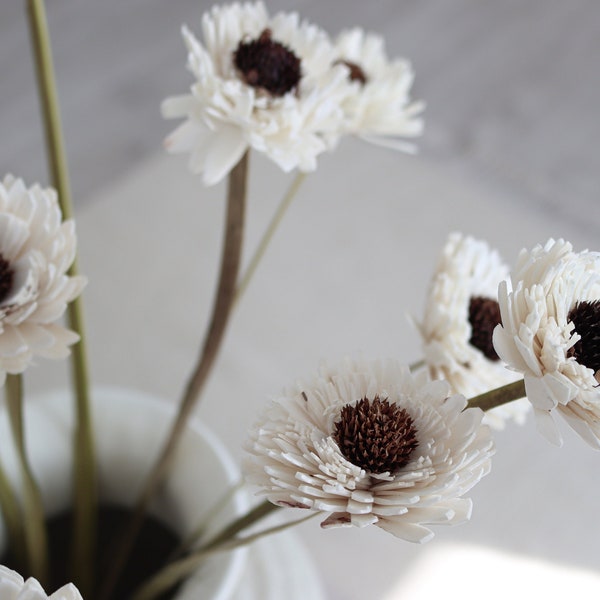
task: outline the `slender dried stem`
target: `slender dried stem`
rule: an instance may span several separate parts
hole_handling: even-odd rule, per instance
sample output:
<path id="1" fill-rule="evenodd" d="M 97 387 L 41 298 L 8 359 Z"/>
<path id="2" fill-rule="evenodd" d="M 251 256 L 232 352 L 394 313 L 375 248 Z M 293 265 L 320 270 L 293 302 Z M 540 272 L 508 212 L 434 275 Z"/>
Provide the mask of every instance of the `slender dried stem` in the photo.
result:
<path id="1" fill-rule="evenodd" d="M 6 382 L 6 400 L 12 433 L 14 439 L 23 487 L 23 514 L 24 518 L 23 527 L 25 537 L 27 558 L 31 575 L 43 583 L 48 582 L 48 546 L 43 504 L 41 495 L 28 459 L 25 441 L 23 414 L 23 392 L 21 375 L 8 375 Z"/>
<path id="2" fill-rule="evenodd" d="M 165 479 L 179 441 L 189 418 L 196 405 L 218 353 L 224 336 L 233 304 L 241 256 L 244 222 L 247 178 L 248 154 L 246 153 L 230 173 L 229 178 L 225 239 L 222 255 L 219 281 L 211 318 L 199 360 L 189 380 L 179 407 L 179 411 L 158 459 L 145 482 L 137 503 L 134 509 L 134 514 L 112 559 L 113 563 L 100 595 L 101 600 L 108 600 L 112 591 L 132 549 L 150 502 Z"/>
<path id="3" fill-rule="evenodd" d="M 74 572 L 73 577 L 85 598 L 93 587 L 94 550 L 96 535 L 97 483 L 94 440 L 89 391 L 89 377 L 82 300 L 78 298 L 69 304 L 67 315 L 70 328 L 79 334 L 81 340 L 72 347 L 72 378 L 76 401 L 76 425 L 74 435 L 74 509 L 75 521 L 72 559 Z M 50 41 L 45 9 L 44 0 L 27 0 L 28 14 L 46 140 L 47 156 L 52 183 L 56 189 L 64 220 L 72 218 L 72 204 L 65 148 L 63 138 Z M 68 273 L 73 276 L 79 274 L 76 257 Z"/>
<path id="4" fill-rule="evenodd" d="M 487 411 L 512 401 L 525 397 L 526 395 L 524 380 L 517 381 L 484 393 L 468 400 L 468 408 L 478 407 L 485 411 Z"/>
<path id="5" fill-rule="evenodd" d="M 154 576 L 133 595 L 132 600 L 152 600 L 156 598 L 197 569 L 209 554 L 229 550 L 248 544 L 261 537 L 281 531 L 308 519 L 318 514 L 314 512 L 299 520 L 278 525 L 261 531 L 245 537 L 235 537 L 238 533 L 258 522 L 280 508 L 269 501 L 265 501 L 231 523 L 218 534 L 191 554 L 168 565 Z"/>
<path id="6" fill-rule="evenodd" d="M 282 199 L 260 241 L 237 287 L 234 302 L 237 305 L 241 297 L 245 292 L 254 274 L 287 210 L 296 196 L 302 184 L 306 178 L 306 173 L 299 173 L 295 178 Z"/>
<path id="7" fill-rule="evenodd" d="M 0 462 L 0 508 L 8 536 L 8 545 L 12 554 L 20 567 L 25 570 L 26 562 L 25 542 L 23 530 L 23 520 L 20 506 L 11 484 L 5 472 L 3 465 Z"/>

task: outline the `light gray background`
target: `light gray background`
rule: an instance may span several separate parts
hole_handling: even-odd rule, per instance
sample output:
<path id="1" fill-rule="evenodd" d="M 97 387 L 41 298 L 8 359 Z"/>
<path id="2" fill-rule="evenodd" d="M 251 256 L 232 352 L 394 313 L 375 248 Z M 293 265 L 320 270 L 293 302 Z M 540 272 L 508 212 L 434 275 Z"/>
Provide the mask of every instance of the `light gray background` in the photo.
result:
<path id="1" fill-rule="evenodd" d="M 221 435 L 236 457 L 245 431 L 268 396 L 296 378 L 312 375 L 320 358 L 335 361 L 348 353 L 418 359 L 418 340 L 405 314 L 419 315 L 432 267 L 448 232 L 458 229 L 490 241 L 511 263 L 520 248 L 563 235 L 578 248 L 598 248 L 599 118 L 600 4 L 594 1 L 438 0 L 363 2 L 314 2 L 294 4 L 303 15 L 332 31 L 356 24 L 384 33 L 390 54 L 410 57 L 416 69 L 415 97 L 427 100 L 426 129 L 419 157 L 406 157 L 348 140 L 334 155 L 324 157 L 301 191 L 234 320 L 199 413 Z M 158 108 L 163 97 L 185 91 L 190 82 L 178 29 L 184 21 L 196 30 L 206 3 L 177 0 L 86 1 L 48 0 L 78 219 L 82 264 L 91 281 L 86 298 L 94 381 L 137 387 L 171 399 L 177 397 L 194 357 L 210 303 L 218 253 L 224 186 L 206 189 L 185 170 L 185 158 L 163 156 L 160 140 L 174 125 L 161 121 Z M 600 544 L 597 524 L 600 456 L 568 432 L 563 449 L 550 447 L 529 424 L 497 434 L 498 451 L 491 474 L 472 493 L 476 506 L 471 524 L 441 531 L 432 544 L 471 543 L 534 556 L 555 563 L 597 569 Z M 403 543 L 377 530 L 323 532 L 311 521 L 300 532 L 317 561 L 331 600 L 379 599 L 430 549 Z M 12 171 L 30 181 L 46 179 L 22 1 L 4 0 L 0 3 L 0 172 Z M 289 179 L 260 157 L 253 158 L 246 256 L 252 249 Z M 32 389 L 64 384 L 61 369 L 44 362 L 32 376 Z M 468 564 L 459 585 L 447 593 L 457 595 L 469 582 Z M 270 7 L 290 9 L 290 4 L 275 1 Z"/>

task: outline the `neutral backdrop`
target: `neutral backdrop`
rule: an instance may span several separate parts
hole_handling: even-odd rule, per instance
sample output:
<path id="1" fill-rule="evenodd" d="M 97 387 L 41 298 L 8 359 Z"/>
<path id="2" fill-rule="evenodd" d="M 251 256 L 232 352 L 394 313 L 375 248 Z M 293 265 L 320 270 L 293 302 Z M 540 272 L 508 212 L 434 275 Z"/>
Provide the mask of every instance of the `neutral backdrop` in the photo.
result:
<path id="1" fill-rule="evenodd" d="M 322 358 L 332 363 L 346 355 L 395 356 L 410 362 L 419 357 L 419 341 L 406 315 L 419 316 L 435 259 L 449 232 L 457 229 L 489 241 L 512 263 L 520 249 L 562 235 L 578 248 L 598 248 L 600 167 L 596 141 L 600 138 L 598 63 L 600 52 L 600 4 L 594 0 L 501 0 L 384 0 L 377 3 L 300 0 L 292 7 L 333 33 L 357 24 L 385 35 L 389 54 L 410 57 L 416 70 L 414 96 L 427 101 L 426 126 L 418 157 L 408 157 L 349 140 L 320 161 L 318 171 L 308 178 L 233 320 L 221 356 L 197 413 L 217 431 L 237 458 L 246 430 L 268 397 L 296 379 L 311 376 Z M 136 387 L 174 401 L 194 360 L 210 306 L 218 258 L 224 184 L 207 189 L 185 169 L 186 158 L 164 156 L 160 142 L 175 124 L 161 121 L 158 108 L 163 97 L 187 91 L 190 81 L 179 31 L 182 22 L 199 32 L 200 15 L 210 4 L 188 0 L 48 0 L 48 7 L 73 183 L 83 268 L 91 281 L 85 295 L 94 382 Z M 433 542 L 421 547 L 401 542 L 378 530 L 321 532 L 314 521 L 301 527 L 301 537 L 314 558 L 330 600 L 384 599 L 434 549 L 467 544 L 535 558 L 549 565 L 597 569 L 600 549 L 597 520 L 600 456 L 567 430 L 563 449 L 551 447 L 529 422 L 523 427 L 510 427 L 496 435 L 497 452 L 491 474 L 472 491 L 476 509 L 468 526 L 439 530 Z M 18 174 L 28 181 L 47 182 L 23 1 L 1 0 L 0 13 L 0 171 Z M 245 256 L 249 255 L 290 179 L 265 160 L 253 156 Z M 65 366 L 41 363 L 30 378 L 33 391 L 65 384 Z M 473 579 L 465 564 L 448 585 L 448 594 L 464 593 Z M 270 9 L 292 9 L 291 3 L 271 2 Z M 516 582 L 512 597 L 521 598 Z"/>

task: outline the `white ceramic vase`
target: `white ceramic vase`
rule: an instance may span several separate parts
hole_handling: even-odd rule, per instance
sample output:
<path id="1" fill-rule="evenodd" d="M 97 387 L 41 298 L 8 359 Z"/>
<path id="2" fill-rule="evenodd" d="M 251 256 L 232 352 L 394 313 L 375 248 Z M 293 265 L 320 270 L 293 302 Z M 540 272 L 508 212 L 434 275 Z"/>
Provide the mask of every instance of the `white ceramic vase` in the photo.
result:
<path id="1" fill-rule="evenodd" d="M 98 388 L 93 391 L 92 398 L 98 467 L 100 501 L 130 507 L 160 448 L 168 427 L 174 416 L 174 406 L 138 391 L 118 388 Z M 150 512 L 183 537 L 193 531 L 208 510 L 221 500 L 228 489 L 239 481 L 238 469 L 218 439 L 198 421 L 192 419 L 185 432 L 168 479 L 151 507 Z M 66 392 L 56 392 L 32 399 L 26 406 L 26 438 L 31 464 L 42 492 L 46 513 L 50 516 L 67 510 L 73 501 L 71 480 L 73 415 L 72 401 Z M 247 550 L 243 549 L 214 555 L 180 588 L 176 600 L 229 600 L 233 598 L 244 570 Z M 19 479 L 8 422 L 4 411 L 0 416 L 0 454 L 4 467 L 17 487 Z M 211 520 L 210 529 L 214 530 L 245 510 L 247 502 L 244 496 L 238 494 Z M 4 525 L 0 521 L 0 554 L 5 547 L 6 539 Z"/>

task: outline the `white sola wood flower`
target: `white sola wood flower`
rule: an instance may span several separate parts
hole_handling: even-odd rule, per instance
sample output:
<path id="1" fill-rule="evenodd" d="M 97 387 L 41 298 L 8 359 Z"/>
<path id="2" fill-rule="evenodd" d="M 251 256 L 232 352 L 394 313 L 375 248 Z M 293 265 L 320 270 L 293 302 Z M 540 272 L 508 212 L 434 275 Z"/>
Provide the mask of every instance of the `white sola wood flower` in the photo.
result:
<path id="1" fill-rule="evenodd" d="M 25 370 L 35 356 L 50 358 L 61 358 L 69 354 L 69 346 L 78 340 L 78 336 L 58 323 L 68 303 L 79 295 L 85 284 L 84 278 L 67 276 L 67 271 L 74 259 L 76 246 L 74 225 L 72 221 L 63 222 L 54 190 L 41 188 L 36 185 L 27 189 L 22 180 L 7 176 L 0 186 L 0 381 L 4 381 L 6 373 L 19 373 Z"/>
<path id="2" fill-rule="evenodd" d="M 315 170 L 317 155 L 330 147 L 326 139 L 339 135 L 343 114 L 340 107 L 341 97 L 348 92 L 345 70 L 332 68 L 333 50 L 328 36 L 317 27 L 300 21 L 297 14 L 280 14 L 270 18 L 261 2 L 216 6 L 203 17 L 203 42 L 198 41 L 186 27 L 182 30 L 188 53 L 188 67 L 196 78 L 189 95 L 167 98 L 163 104 L 164 117 L 186 118 L 185 122 L 166 139 L 166 147 L 169 152 L 189 152 L 192 172 L 203 173 L 205 183 L 210 185 L 222 180 L 250 146 L 265 154 L 286 172 L 298 168 L 303 171 Z"/>
<path id="3" fill-rule="evenodd" d="M 421 335 L 425 363 L 434 379 L 446 379 L 455 393 L 472 397 L 517 380 L 520 376 L 507 368 L 499 359 L 492 342 L 493 330 L 500 321 L 500 311 L 497 299 L 497 293 L 499 282 L 509 277 L 509 271 L 497 251 L 490 248 L 488 243 L 454 232 L 449 237 L 442 251 L 429 290 L 422 322 L 416 324 Z M 526 400 L 519 400 L 496 408 L 486 413 L 485 422 L 497 429 L 503 428 L 506 419 L 513 419 L 519 423 L 523 422 L 530 407 Z"/>
<path id="4" fill-rule="evenodd" d="M 247 477 L 272 503 L 328 513 L 321 527 L 377 526 L 401 538 L 415 542 L 425 542 L 433 536 L 429 524 L 458 524 L 470 518 L 471 500 L 461 497 L 489 471 L 493 446 L 489 429 L 481 424 L 483 413 L 478 409 L 465 409 L 466 401 L 461 395 L 449 396 L 449 386 L 443 381 L 431 382 L 414 378 L 407 369 L 395 361 L 347 361 L 337 368 L 322 368 L 315 380 L 306 385 L 300 384 L 274 401 L 250 435 L 246 465 Z"/>
<path id="5" fill-rule="evenodd" d="M 545 245 L 522 251 L 509 281 L 500 285 L 499 296 L 502 324 L 494 332 L 494 345 L 499 355 L 510 367 L 523 374 L 527 396 L 534 408 L 538 427 L 547 438 L 558 445 L 562 441 L 553 416 L 557 411 L 579 435 L 596 448 L 600 448 L 600 253 L 585 251 L 576 253 L 569 242 L 551 239 Z"/>
<path id="6" fill-rule="evenodd" d="M 44 591 L 40 584 L 37 580 L 30 578 L 25 581 L 19 574 L 4 566 L 0 565 L 0 598 L 3 600 L 83 600 L 76 587 L 72 584 L 67 584 L 49 596 Z"/>
<path id="7" fill-rule="evenodd" d="M 375 34 L 366 33 L 359 27 L 341 33 L 335 41 L 336 63 L 345 65 L 348 70 L 348 75 L 354 90 L 345 100 L 343 105 L 347 118 L 346 131 L 378 144 L 406 151 L 413 151 L 415 147 L 400 138 L 420 136 L 423 128 L 423 121 L 418 116 L 424 108 L 424 103 L 410 101 L 410 91 L 414 77 L 414 73 L 409 62 L 404 59 L 389 60 L 385 51 L 383 38 Z"/>

